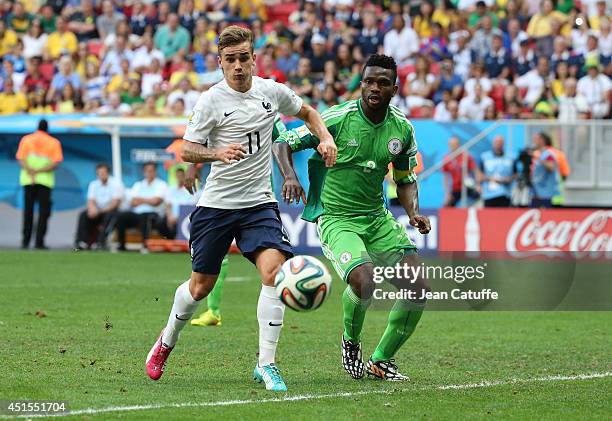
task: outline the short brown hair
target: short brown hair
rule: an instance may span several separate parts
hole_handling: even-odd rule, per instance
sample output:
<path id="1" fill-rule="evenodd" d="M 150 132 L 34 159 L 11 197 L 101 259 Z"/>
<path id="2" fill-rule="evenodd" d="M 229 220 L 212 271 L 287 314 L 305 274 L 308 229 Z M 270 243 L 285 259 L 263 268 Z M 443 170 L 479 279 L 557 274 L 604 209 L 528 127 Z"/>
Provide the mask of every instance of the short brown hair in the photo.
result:
<path id="1" fill-rule="evenodd" d="M 252 53 L 254 48 L 253 43 L 253 33 L 248 29 L 234 25 L 232 25 L 225 28 L 221 33 L 219 37 L 218 48 L 219 54 L 225 48 L 229 46 L 234 46 L 248 41 L 250 43 L 251 51 Z"/>

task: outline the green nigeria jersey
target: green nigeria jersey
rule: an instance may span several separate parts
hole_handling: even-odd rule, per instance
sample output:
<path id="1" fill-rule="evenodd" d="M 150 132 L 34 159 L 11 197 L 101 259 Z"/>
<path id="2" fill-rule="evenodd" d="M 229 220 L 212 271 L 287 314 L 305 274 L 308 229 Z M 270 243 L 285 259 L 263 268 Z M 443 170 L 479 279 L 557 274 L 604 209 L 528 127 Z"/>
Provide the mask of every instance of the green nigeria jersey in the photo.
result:
<path id="1" fill-rule="evenodd" d="M 397 107 L 390 105 L 385 118 L 380 124 L 374 124 L 366 117 L 361 108 L 361 100 L 353 100 L 330 108 L 322 113 L 322 117 L 338 148 L 337 163 L 331 168 L 326 168 L 321 156 L 315 151 L 308 163 L 310 185 L 307 202 L 302 218 L 313 223 L 321 214 L 351 216 L 378 213 L 384 209 L 383 181 L 389 167 L 389 163 L 393 163 L 396 174 L 404 174 L 399 178 L 405 183 L 412 183 L 416 181 L 416 176 L 413 171 L 417 164 L 416 156 L 417 146 L 413 126 Z M 304 125 L 295 129 L 284 132 L 276 141 L 288 143 L 293 152 L 317 147 L 319 140 Z"/>

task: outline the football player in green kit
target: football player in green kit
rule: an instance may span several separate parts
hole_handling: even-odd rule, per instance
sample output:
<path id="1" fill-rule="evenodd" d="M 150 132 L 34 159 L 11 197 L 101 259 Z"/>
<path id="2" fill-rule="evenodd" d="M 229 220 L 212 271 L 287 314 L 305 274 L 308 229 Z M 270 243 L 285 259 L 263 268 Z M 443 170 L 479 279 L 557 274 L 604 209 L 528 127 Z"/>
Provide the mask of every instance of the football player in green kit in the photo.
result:
<path id="1" fill-rule="evenodd" d="M 426 235 L 431 230 L 428 217 L 419 214 L 417 185 L 415 172 L 417 147 L 413 126 L 396 106 L 389 105 L 397 90 L 397 66 L 391 57 L 375 54 L 369 58 L 362 71 L 362 99 L 349 101 L 331 108 L 321 114 L 338 147 L 337 164 L 328 169 L 316 151 L 308 162 L 310 186 L 302 219 L 316 223 L 324 254 L 332 263 L 338 274 L 348 285 L 343 294 L 344 330 L 342 337 L 342 356 L 344 369 L 355 379 L 362 378 L 366 372 L 371 377 L 394 381 L 408 380 L 407 376 L 400 373 L 394 359 L 397 352 L 414 331 L 421 317 L 426 299 L 421 297 L 430 289 L 423 280 L 388 279 L 396 288 L 412 290 L 414 299 L 397 300 L 390 311 L 387 326 L 373 354 L 365 365 L 362 359 L 361 333 L 366 313 L 376 286 L 374 279 L 375 265 L 393 266 L 398 263 L 413 266 L 420 266 L 416 248 L 404 229 L 384 206 L 383 183 L 389 163 L 393 163 L 393 173 L 399 200 L 410 219 L 410 224 Z M 316 148 L 319 141 L 305 126 L 283 132 L 272 148 L 284 180 L 282 198 L 288 202 L 304 200 L 304 192 L 293 169 L 291 153 L 309 148 Z"/>

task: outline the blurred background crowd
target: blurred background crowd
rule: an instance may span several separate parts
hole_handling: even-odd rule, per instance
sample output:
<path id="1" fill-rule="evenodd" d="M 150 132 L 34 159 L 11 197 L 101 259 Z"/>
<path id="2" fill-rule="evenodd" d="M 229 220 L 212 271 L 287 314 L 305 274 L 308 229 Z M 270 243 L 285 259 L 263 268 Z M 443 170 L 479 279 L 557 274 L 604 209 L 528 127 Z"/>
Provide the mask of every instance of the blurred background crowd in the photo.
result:
<path id="1" fill-rule="evenodd" d="M 581 118 L 607 118 L 610 112 L 612 39 L 608 4 L 603 0 L 485 0 L 391 0 L 164 0 L 50 0 L 0 0 L 0 114 L 25 113 L 35 114 L 84 112 L 110 116 L 175 117 L 189 114 L 200 93 L 223 78 L 215 57 L 218 34 L 228 24 L 246 24 L 254 30 L 258 75 L 285 83 L 321 111 L 339 102 L 359 96 L 360 71 L 365 58 L 377 51 L 393 56 L 399 66 L 399 91 L 394 101 L 410 118 L 432 118 L 439 121 L 541 118 L 558 118 L 566 121 Z"/>

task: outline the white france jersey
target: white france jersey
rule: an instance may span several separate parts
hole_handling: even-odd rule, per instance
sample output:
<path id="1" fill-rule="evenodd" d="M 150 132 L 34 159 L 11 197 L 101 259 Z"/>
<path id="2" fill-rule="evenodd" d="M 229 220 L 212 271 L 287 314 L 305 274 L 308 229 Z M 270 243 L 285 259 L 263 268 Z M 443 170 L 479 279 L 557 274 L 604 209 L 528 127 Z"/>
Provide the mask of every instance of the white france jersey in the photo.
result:
<path id="1" fill-rule="evenodd" d="M 297 114 L 302 106 L 302 99 L 286 86 L 271 80 L 254 76 L 251 89 L 244 93 L 233 90 L 224 79 L 201 95 L 190 117 L 184 137 L 188 141 L 203 144 L 210 148 L 222 148 L 234 143 L 243 145 L 248 153 L 242 160 L 228 164 L 218 161 L 213 162 L 202 194 L 197 206 L 225 209 L 239 209 L 276 201 L 271 186 L 273 127 L 278 112 L 292 116 Z"/>

